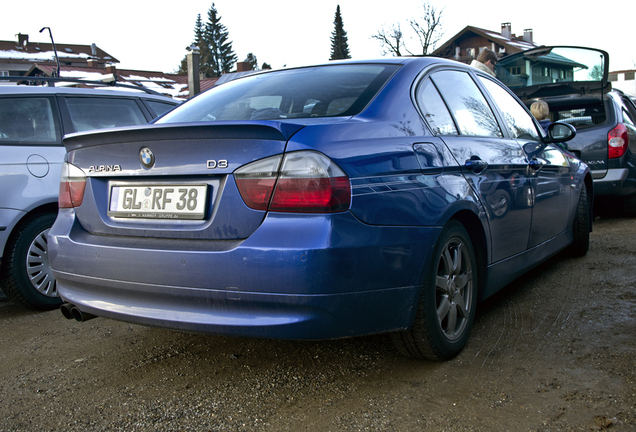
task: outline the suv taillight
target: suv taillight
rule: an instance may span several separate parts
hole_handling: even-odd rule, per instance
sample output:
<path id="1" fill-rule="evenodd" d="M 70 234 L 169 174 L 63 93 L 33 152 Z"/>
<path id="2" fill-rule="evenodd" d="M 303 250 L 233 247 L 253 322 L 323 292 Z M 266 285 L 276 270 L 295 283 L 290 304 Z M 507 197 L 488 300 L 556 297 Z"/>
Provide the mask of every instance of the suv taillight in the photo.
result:
<path id="1" fill-rule="evenodd" d="M 86 183 L 86 175 L 81 169 L 67 162 L 64 162 L 60 182 L 58 204 L 59 208 L 73 208 L 82 205 Z"/>
<path id="2" fill-rule="evenodd" d="M 622 156 L 626 153 L 628 147 L 629 141 L 629 136 L 626 128 L 624 124 L 618 123 L 619 124 L 608 133 L 608 159 L 618 158 Z"/>
<path id="3" fill-rule="evenodd" d="M 351 198 L 351 189 L 348 176 L 328 158 L 320 153 L 308 151 L 301 151 L 267 158 L 247 165 L 237 170 L 234 174 L 239 191 L 247 206 L 253 209 L 280 212 L 328 213 L 345 211 L 349 209 Z"/>

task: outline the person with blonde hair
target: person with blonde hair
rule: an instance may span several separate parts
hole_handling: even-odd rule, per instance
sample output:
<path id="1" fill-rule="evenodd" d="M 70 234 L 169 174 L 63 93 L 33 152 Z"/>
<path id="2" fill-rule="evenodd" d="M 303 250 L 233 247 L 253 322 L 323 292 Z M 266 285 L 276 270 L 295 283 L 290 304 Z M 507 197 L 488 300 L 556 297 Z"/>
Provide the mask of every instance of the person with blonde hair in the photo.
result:
<path id="1" fill-rule="evenodd" d="M 498 58 L 494 51 L 487 48 L 483 48 L 480 52 L 477 58 L 472 61 L 470 65 L 471 66 L 480 70 L 487 73 L 492 76 L 495 77 L 494 69 L 498 61 Z"/>
<path id="2" fill-rule="evenodd" d="M 548 104 L 542 100 L 537 100 L 531 105 L 530 109 L 532 114 L 539 122 L 539 123 L 546 132 L 548 127 L 551 123 L 549 117 L 549 113 L 550 113 Z"/>

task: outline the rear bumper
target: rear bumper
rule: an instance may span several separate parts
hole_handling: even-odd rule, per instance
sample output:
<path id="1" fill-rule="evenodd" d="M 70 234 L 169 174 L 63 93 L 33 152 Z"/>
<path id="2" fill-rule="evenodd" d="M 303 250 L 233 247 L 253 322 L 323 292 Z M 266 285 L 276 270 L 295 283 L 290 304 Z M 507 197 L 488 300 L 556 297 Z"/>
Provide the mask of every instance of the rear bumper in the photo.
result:
<path id="1" fill-rule="evenodd" d="M 49 254 L 61 297 L 88 313 L 130 322 L 179 330 L 226 335 L 290 339 L 327 339 L 376 333 L 406 328 L 412 323 L 423 276 L 422 271 L 440 228 L 376 227 L 363 224 L 348 213 L 333 215 L 269 215 L 255 233 L 244 241 L 220 242 L 147 239 L 134 240 L 91 235 L 82 229 L 71 210 L 62 210 L 49 235 Z"/>
<path id="2" fill-rule="evenodd" d="M 608 169 L 604 177 L 600 178 L 594 178 L 594 197 L 617 196 L 626 196 L 636 194 L 636 179 L 629 177 L 629 168 L 618 168 L 616 169 Z"/>

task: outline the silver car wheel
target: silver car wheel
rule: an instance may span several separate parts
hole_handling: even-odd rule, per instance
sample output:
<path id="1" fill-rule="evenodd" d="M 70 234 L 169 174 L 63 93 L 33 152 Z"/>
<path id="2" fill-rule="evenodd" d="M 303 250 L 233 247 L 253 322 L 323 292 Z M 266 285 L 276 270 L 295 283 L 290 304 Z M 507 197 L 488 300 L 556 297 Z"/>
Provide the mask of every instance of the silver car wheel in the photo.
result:
<path id="1" fill-rule="evenodd" d="M 473 289 L 473 275 L 471 261 L 467 248 L 458 237 L 452 237 L 446 243 L 439 258 L 436 282 L 436 306 L 438 323 L 445 337 L 450 341 L 455 341 L 463 336 L 468 324 L 471 313 Z"/>
<path id="2" fill-rule="evenodd" d="M 33 287 L 40 293 L 48 297 L 58 297 L 56 281 L 53 275 L 49 261 L 47 236 L 50 229 L 46 229 L 37 235 L 31 243 L 28 249 L 26 260 L 26 266 L 28 277 Z"/>

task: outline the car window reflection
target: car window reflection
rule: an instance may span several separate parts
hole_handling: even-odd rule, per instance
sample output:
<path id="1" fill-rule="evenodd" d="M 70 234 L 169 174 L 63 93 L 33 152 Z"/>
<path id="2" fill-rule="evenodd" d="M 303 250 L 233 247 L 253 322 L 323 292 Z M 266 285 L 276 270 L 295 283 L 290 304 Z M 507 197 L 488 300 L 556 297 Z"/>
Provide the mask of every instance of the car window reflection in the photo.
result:
<path id="1" fill-rule="evenodd" d="M 461 135 L 492 137 L 504 137 L 491 109 L 479 89 L 467 73 L 456 71 L 442 71 L 434 74 L 432 79 L 450 110 L 459 128 Z"/>

